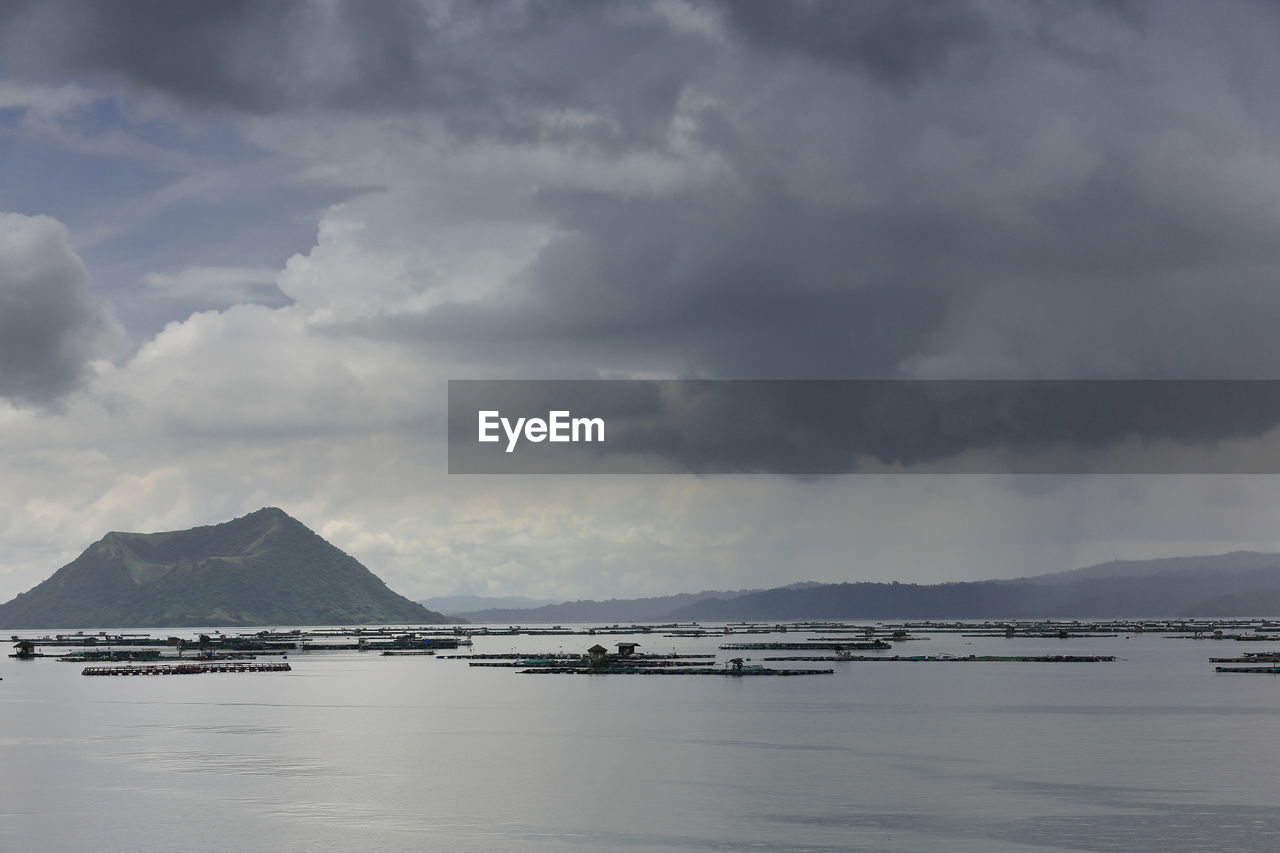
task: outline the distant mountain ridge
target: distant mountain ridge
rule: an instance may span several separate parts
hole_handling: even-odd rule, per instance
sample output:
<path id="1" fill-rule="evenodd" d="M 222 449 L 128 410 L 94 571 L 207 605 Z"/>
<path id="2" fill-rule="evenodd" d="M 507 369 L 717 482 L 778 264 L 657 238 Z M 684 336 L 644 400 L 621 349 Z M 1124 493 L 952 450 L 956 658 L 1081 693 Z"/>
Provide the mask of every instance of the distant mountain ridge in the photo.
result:
<path id="1" fill-rule="evenodd" d="M 668 617 L 677 621 L 727 621 L 769 619 L 875 618 L 928 619 L 965 618 L 1111 618 L 1225 615 L 1206 612 L 1205 605 L 1229 593 L 1248 597 L 1261 590 L 1280 589 L 1280 565 L 1226 576 L 1212 569 L 1193 569 L 1162 572 L 1150 575 L 1084 579 L 1067 583 L 1045 583 L 1022 581 L 990 581 L 927 585 L 871 583 L 838 584 L 802 591 L 770 590 L 723 602 L 705 601 L 672 612 Z"/>
<path id="2" fill-rule="evenodd" d="M 636 599 L 581 600 L 530 608 L 491 608 L 460 613 L 470 621 L 477 623 L 496 623 L 501 622 L 539 624 L 544 623 L 601 621 L 608 622 L 631 622 L 662 621 L 674 610 L 708 600 L 726 600 L 762 590 L 745 589 L 726 591 L 706 591 Z M 781 589 L 794 589 L 821 585 L 811 582 L 800 582 Z"/>
<path id="3" fill-rule="evenodd" d="M 880 583 L 797 584 L 772 589 L 688 594 L 643 599 L 575 602 L 530 609 L 494 609 L 467 613 L 467 618 L 476 623 L 528 624 L 595 621 L 713 621 L 863 618 L 1106 618 L 1186 616 L 1211 617 L 1280 615 L 1280 554 L 1239 551 L 1221 555 L 1113 561 L 1073 570 L 1023 578 L 938 584 Z"/>
<path id="4" fill-rule="evenodd" d="M 0 606 L 0 628 L 144 627 L 351 624 L 442 623 L 449 619 L 391 591 L 368 569 L 278 508 L 268 507 L 225 523 L 162 533 L 109 533 L 36 587 Z"/>
<path id="5" fill-rule="evenodd" d="M 1206 600 L 1188 609 L 1184 615 L 1195 617 L 1262 617 L 1280 614 L 1280 587 L 1254 590 L 1247 593 L 1240 593 L 1217 596 Z"/>
<path id="6" fill-rule="evenodd" d="M 1280 565 L 1280 553 L 1245 551 L 1234 551 L 1225 554 L 1209 556 L 1181 556 L 1140 560 L 1115 560 L 1081 568 L 1018 579 L 1053 583 L 1105 577 L 1130 577 L 1147 576 L 1167 571 L 1174 571 L 1210 567 L 1219 572 L 1230 573 L 1246 572 L 1261 568 Z"/>
<path id="7" fill-rule="evenodd" d="M 498 608 L 531 608 L 558 603 L 556 599 L 538 599 L 515 595 L 503 596 L 455 595 L 451 596 L 438 596 L 417 600 L 423 606 L 447 615 L 465 615 L 475 611 Z"/>

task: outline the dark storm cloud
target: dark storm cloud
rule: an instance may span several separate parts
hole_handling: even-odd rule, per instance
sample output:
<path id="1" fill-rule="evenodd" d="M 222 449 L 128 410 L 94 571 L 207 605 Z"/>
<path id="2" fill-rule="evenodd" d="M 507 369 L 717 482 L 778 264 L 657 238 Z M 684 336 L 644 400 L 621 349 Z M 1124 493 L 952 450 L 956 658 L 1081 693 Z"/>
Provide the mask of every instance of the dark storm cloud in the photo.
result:
<path id="1" fill-rule="evenodd" d="M 862 215 L 835 216 L 781 199 L 743 204 L 741 200 L 681 197 L 673 199 L 635 200 L 620 205 L 605 197 L 560 196 L 548 202 L 573 233 L 550 246 L 527 273 L 530 287 L 525 298 L 503 304 L 459 304 L 442 306 L 423 317 L 400 317 L 363 325 L 365 331 L 460 345 L 482 341 L 489 355 L 518 363 L 520 351 L 531 347 L 572 357 L 594 352 L 588 368 L 632 366 L 657 368 L 676 358 L 680 372 L 799 378 L 846 375 L 851 364 L 868 373 L 886 375 L 943 316 L 951 296 L 926 271 L 934 262 L 924 255 L 921 235 L 897 231 Z M 902 262 L 884 262 L 894 243 L 902 249 Z"/>
<path id="2" fill-rule="evenodd" d="M 913 82 L 929 71 L 938 69 L 955 49 L 981 41 L 988 31 L 987 19 L 974 8 L 966 3 L 900 2 L 896 0 L 865 0 L 845 3 L 810 0 L 782 3 L 767 0 L 728 0 L 722 4 L 731 26 L 755 46 L 799 54 L 813 59 L 849 63 L 888 83 Z"/>
<path id="3" fill-rule="evenodd" d="M 264 115 L 337 110 L 362 114 L 430 112 L 458 135 L 532 140 L 557 132 L 538 121 L 538 111 L 568 109 L 603 110 L 620 120 L 614 130 L 590 129 L 595 144 L 628 145 L 650 140 L 651 122 L 665 122 L 692 67 L 704 59 L 700 40 L 675 37 L 656 16 L 617 3 L 417 3 L 388 0 L 337 0 L 333 3 L 239 0 L 184 5 L 160 0 L 108 0 L 85 4 L 74 0 L 0 0 L 0 43 L 4 48 L 4 65 L 10 72 L 50 76 L 90 73 L 124 80 L 192 107 L 216 108 Z"/>
<path id="4" fill-rule="evenodd" d="M 433 111 L 460 133 L 529 139 L 556 132 L 531 121 L 531 110 L 572 108 L 603 112 L 616 122 L 614 129 L 578 129 L 591 143 L 624 146 L 653 142 L 671 116 L 683 88 L 701 67 L 716 62 L 716 49 L 701 36 L 673 31 L 650 6 L 620 2 L 524 2 L 418 3 L 389 0 L 336 0 L 332 2 L 224 0 L 215 3 L 177 4 L 163 0 L 0 0 L 0 39 L 9 71 L 52 75 L 94 73 L 120 78 L 188 104 L 265 114 L 306 110 L 340 110 L 364 113 L 409 110 Z M 856 3 L 707 3 L 693 8 L 723 17 L 733 39 L 753 50 L 841 62 L 884 83 L 910 82 L 939 67 L 951 51 L 986 36 L 985 17 L 964 4 L 921 4 L 868 0 Z"/>
<path id="5" fill-rule="evenodd" d="M 727 167 L 726 180 L 644 200 L 610 191 L 541 194 L 543 208 L 563 229 L 528 272 L 520 298 L 440 307 L 424 318 L 400 317 L 371 328 L 464 347 L 472 340 L 497 363 L 530 364 L 530 352 L 589 370 L 670 370 L 685 376 L 816 378 L 846 376 L 1273 377 L 1280 373 L 1280 348 L 1266 331 L 1280 321 L 1280 254 L 1273 233 L 1280 192 L 1271 164 L 1280 148 L 1280 112 L 1261 94 L 1280 81 L 1280 69 L 1255 34 L 1275 25 L 1255 4 L 1240 2 L 1214 8 L 1152 3 L 1118 15 L 1103 5 L 1007 4 L 980 26 L 975 6 L 920 4 L 771 5 L 729 14 L 751 51 L 736 86 L 722 83 L 719 100 L 698 115 L 700 138 Z M 857 51 L 857 16 L 870 32 L 910 31 L 901 68 Z M 964 46 L 982 46 L 984 62 L 949 80 L 939 58 Z M 779 33 L 750 17 L 793 14 Z M 777 57 L 781 51 L 815 60 L 801 66 Z M 836 61 L 845 39 L 856 61 Z M 848 15 L 843 27 L 822 19 L 823 15 Z M 886 79 L 920 85 L 878 87 Z"/>
<path id="6" fill-rule="evenodd" d="M 451 473 L 757 473 L 811 476 L 891 469 L 907 473 L 1008 473 L 1029 474 L 1138 473 L 1151 474 L 1280 473 L 1280 459 L 1271 454 L 1205 454 L 1228 441 L 1260 438 L 1280 426 L 1280 381 L 450 381 L 449 382 L 449 448 Z M 550 413 L 603 420 L 602 433 L 582 443 L 521 440 L 497 425 L 499 419 L 548 418 Z M 492 442 L 477 441 L 479 413 L 490 412 Z"/>
<path id="7" fill-rule="evenodd" d="M 1280 151 L 1280 115 L 1272 96 L 1280 77 L 1272 46 L 1278 19 L 1267 3 L 1191 3 L 735 2 L 691 5 L 707 26 L 672 24 L 655 3 L 276 3 L 0 2 L 5 67 L 29 75 L 102 73 L 188 104 L 270 115 L 302 111 L 426 117 L 442 122 L 464 146 L 481 136 L 541 157 L 632 168 L 623 154 L 643 154 L 671 169 L 670 184 L 645 191 L 646 176 L 569 191 L 537 173 L 530 217 L 556 230 L 543 251 L 501 299 L 463 299 L 331 328 L 418 340 L 465 363 L 521 372 L 655 371 L 685 376 L 813 378 L 915 376 L 1266 377 L 1280 374 L 1280 349 L 1270 331 L 1280 319 L 1280 251 L 1273 235 L 1280 190 L 1272 165 Z M 557 112 L 583 111 L 582 121 L 546 121 Z"/>
<path id="8" fill-rule="evenodd" d="M 0 213 L 0 396 L 19 404 L 56 405 L 60 398 L 79 387 L 87 374 L 89 360 L 102 355 L 112 325 L 103 310 L 86 292 L 87 271 L 67 246 L 65 229 L 52 219 Z"/>
<path id="9" fill-rule="evenodd" d="M 362 3 L 356 15 L 350 3 L 338 3 L 329 9 L 318 4 L 237 0 L 213 3 L 177 4 L 160 0 L 109 0 L 99 3 L 20 1 L 0 5 L 8 60 L 15 68 L 54 73 L 94 72 L 119 76 L 143 87 L 168 93 L 193 103 L 265 112 L 280 108 L 349 107 L 380 109 L 410 99 L 428 103 L 466 99 L 474 87 L 465 68 L 453 67 L 445 56 L 434 81 L 417 74 L 415 44 L 431 49 L 435 34 L 420 6 L 407 3 Z"/>

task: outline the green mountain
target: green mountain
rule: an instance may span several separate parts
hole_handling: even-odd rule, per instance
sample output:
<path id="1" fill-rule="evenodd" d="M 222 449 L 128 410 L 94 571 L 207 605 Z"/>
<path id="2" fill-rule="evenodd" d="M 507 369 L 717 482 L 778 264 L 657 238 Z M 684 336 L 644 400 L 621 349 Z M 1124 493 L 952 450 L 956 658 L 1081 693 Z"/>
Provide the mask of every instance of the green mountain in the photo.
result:
<path id="1" fill-rule="evenodd" d="M 339 625 L 443 623 L 449 619 L 391 591 L 369 570 L 278 508 L 265 508 L 225 523 L 164 533 L 109 533 L 36 587 L 0 606 L 0 628 L 88 628 L 117 627 Z"/>

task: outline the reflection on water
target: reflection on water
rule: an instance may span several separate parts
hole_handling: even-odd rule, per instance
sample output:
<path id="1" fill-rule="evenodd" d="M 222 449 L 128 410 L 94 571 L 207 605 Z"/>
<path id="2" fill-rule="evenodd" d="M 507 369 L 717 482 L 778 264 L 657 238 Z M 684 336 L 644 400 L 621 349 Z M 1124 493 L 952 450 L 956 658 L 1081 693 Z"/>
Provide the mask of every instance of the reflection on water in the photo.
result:
<path id="1" fill-rule="evenodd" d="M 978 853 L 1191 853 L 1280 850 L 1280 824 L 1270 780 L 1280 746 L 1280 678 L 1214 675 L 1208 644 L 1149 636 L 1071 640 L 1070 652 L 1122 656 L 1112 664 L 931 663 L 837 664 L 835 676 L 805 679 L 523 677 L 511 669 L 468 669 L 465 661 L 316 652 L 291 655 L 293 673 L 87 680 L 72 663 L 7 661 L 0 666 L 0 851 L 454 850 L 851 851 Z M 945 634 L 929 641 L 929 653 L 1061 654 L 1055 640 L 966 639 Z M 477 638 L 474 652 L 539 651 L 538 638 Z M 714 650 L 717 639 L 661 640 L 683 653 Z"/>

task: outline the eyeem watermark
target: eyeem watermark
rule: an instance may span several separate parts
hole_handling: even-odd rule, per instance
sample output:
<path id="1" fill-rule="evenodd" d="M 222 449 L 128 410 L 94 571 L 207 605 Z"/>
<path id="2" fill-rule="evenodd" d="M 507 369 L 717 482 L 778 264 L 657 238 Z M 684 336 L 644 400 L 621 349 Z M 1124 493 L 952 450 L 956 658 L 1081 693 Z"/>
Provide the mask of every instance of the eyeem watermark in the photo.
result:
<path id="1" fill-rule="evenodd" d="M 448 385 L 448 462 L 450 474 L 774 474 L 804 476 L 847 474 L 1280 474 L 1280 380 L 807 380 L 451 380 Z"/>
<path id="2" fill-rule="evenodd" d="M 603 418 L 573 417 L 571 412 L 566 410 L 550 411 L 546 419 L 521 417 L 514 420 L 501 416 L 500 410 L 483 410 L 478 412 L 478 441 L 484 443 L 500 442 L 499 427 L 506 436 L 506 453 L 513 453 L 521 438 L 528 442 L 577 443 L 605 442 L 605 423 Z"/>

